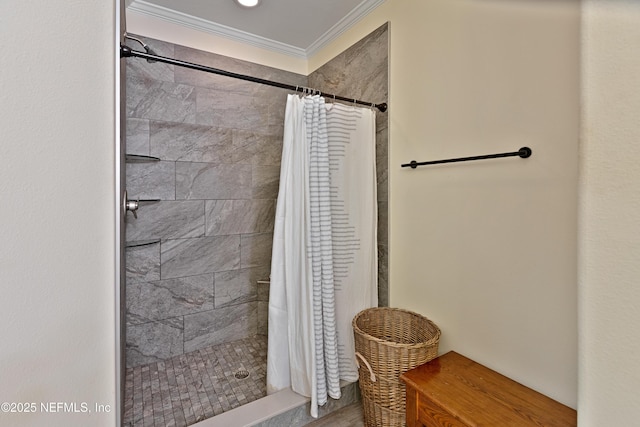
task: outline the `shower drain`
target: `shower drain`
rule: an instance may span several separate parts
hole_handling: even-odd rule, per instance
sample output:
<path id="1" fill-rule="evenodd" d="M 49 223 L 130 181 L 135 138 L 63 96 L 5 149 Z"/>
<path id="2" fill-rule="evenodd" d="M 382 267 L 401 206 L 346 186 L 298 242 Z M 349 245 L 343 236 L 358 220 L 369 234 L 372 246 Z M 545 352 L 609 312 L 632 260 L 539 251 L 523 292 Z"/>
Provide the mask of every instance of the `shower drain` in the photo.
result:
<path id="1" fill-rule="evenodd" d="M 245 379 L 249 377 L 249 371 L 248 371 L 244 369 L 239 369 L 239 370 L 235 372 L 234 377 L 237 379 Z"/>

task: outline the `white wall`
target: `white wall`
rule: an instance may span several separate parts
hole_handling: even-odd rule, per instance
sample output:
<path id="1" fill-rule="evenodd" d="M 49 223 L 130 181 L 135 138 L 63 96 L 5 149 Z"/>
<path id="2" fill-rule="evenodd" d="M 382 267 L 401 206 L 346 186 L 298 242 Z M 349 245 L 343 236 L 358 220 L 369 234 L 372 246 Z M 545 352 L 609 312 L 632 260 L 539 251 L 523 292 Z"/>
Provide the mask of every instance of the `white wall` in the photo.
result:
<path id="1" fill-rule="evenodd" d="M 37 413 L 0 413 L 0 426 L 115 426 L 114 209 L 114 109 L 115 2 L 41 0 L 25 2 L 0 1 L 0 120 L 1 124 L 0 181 L 0 311 L 3 321 L 0 355 L 0 402 L 37 403 Z M 40 403 L 75 403 L 81 411 L 81 403 L 111 405 L 112 411 L 106 414 L 43 413 Z"/>
<path id="2" fill-rule="evenodd" d="M 415 310 L 434 320 L 442 329 L 441 351 L 456 350 L 574 408 L 577 400 L 577 180 L 579 128 L 580 2 L 574 1 L 427 0 L 389 0 L 311 60 L 312 70 L 384 22 L 390 20 L 390 61 L 390 289 L 392 306 Z M 526 160 L 515 158 L 413 169 L 400 169 L 400 163 L 519 150 L 522 145 L 533 148 L 533 156 Z"/>
<path id="3" fill-rule="evenodd" d="M 611 0 L 585 0 L 583 4 L 582 38 L 583 52 L 582 68 L 583 72 L 582 97 L 583 107 L 582 144 L 581 148 L 579 305 L 580 309 L 580 371 L 579 420 L 581 426 L 637 426 L 640 413 L 639 391 L 640 387 L 640 262 L 640 221 L 640 65 L 640 3 L 635 1 Z"/>

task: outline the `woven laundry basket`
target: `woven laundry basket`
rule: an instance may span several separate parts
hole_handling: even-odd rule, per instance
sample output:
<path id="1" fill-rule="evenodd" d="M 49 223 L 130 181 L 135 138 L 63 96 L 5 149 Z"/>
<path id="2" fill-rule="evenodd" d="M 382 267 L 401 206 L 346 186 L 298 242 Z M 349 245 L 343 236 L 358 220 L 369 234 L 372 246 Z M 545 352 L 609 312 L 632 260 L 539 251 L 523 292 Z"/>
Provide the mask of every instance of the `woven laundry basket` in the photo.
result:
<path id="1" fill-rule="evenodd" d="M 359 385 L 362 396 L 365 424 L 369 427 L 405 426 L 405 385 L 399 378 L 401 374 L 437 357 L 438 347 L 441 331 L 434 323 L 425 317 L 411 311 L 395 308 L 380 307 L 366 309 L 357 314 L 352 321 L 355 341 L 356 358 L 359 364 Z"/>

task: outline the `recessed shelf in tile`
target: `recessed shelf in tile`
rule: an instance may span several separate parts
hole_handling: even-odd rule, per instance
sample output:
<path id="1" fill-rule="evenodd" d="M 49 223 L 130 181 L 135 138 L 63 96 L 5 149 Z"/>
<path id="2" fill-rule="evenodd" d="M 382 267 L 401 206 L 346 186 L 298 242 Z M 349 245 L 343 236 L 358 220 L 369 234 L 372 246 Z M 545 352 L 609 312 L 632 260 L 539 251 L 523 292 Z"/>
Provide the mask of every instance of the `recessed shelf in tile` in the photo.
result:
<path id="1" fill-rule="evenodd" d="M 126 154 L 126 161 L 129 163 L 137 163 L 156 162 L 161 160 L 161 159 L 157 157 L 142 155 Z"/>
<path id="2" fill-rule="evenodd" d="M 125 247 L 128 248 L 146 246 L 156 244 L 161 242 L 161 239 L 150 239 L 146 240 L 140 240 L 136 241 L 126 242 Z"/>

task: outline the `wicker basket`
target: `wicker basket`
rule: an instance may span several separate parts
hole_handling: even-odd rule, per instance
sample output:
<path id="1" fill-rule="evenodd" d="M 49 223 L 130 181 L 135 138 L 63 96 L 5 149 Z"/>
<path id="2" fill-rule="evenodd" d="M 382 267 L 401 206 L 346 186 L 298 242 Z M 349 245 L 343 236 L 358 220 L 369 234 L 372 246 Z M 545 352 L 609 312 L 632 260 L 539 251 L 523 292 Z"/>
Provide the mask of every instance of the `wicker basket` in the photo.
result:
<path id="1" fill-rule="evenodd" d="M 366 427 L 405 426 L 405 412 L 391 410 L 383 407 L 372 400 L 362 395 L 363 413 Z"/>
<path id="2" fill-rule="evenodd" d="M 356 357 L 359 363 L 359 381 L 363 402 L 365 424 L 369 427 L 380 427 L 403 426 L 405 421 L 405 385 L 398 377 L 403 373 L 437 357 L 440 334 L 440 329 L 432 322 L 419 314 L 403 309 L 381 307 L 363 310 L 355 316 L 352 323 L 354 332 Z"/>

